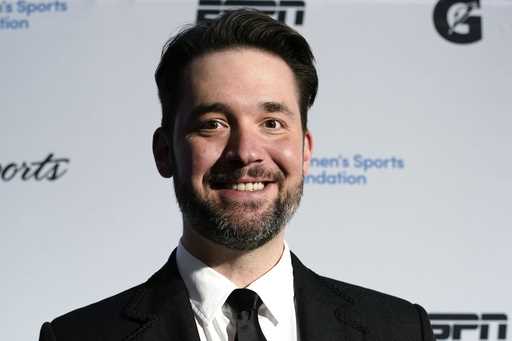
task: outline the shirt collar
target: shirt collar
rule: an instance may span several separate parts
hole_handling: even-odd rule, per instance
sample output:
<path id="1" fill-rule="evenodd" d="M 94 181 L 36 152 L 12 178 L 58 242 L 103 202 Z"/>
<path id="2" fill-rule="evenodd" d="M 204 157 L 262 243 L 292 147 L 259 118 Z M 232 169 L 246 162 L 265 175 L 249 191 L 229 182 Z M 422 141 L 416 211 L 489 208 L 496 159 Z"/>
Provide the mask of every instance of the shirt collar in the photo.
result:
<path id="1" fill-rule="evenodd" d="M 282 257 L 275 266 L 265 274 L 249 285 L 247 288 L 256 292 L 262 300 L 269 314 L 266 314 L 275 325 L 284 320 L 289 319 L 290 309 L 290 305 L 294 304 L 293 270 L 291 261 L 290 250 L 285 242 Z"/>
<path id="2" fill-rule="evenodd" d="M 202 324 L 209 324 L 215 316 L 216 312 L 221 310 L 224 303 L 231 292 L 236 288 L 235 284 L 225 277 L 205 264 L 188 252 L 180 242 L 177 248 L 176 260 L 179 272 L 185 283 L 193 310 Z"/>
<path id="3" fill-rule="evenodd" d="M 217 312 L 220 312 L 227 298 L 233 290 L 237 288 L 235 284 L 225 277 L 205 264 L 188 252 L 180 242 L 177 248 L 176 260 L 179 272 L 186 285 L 193 310 L 201 324 L 206 325 L 210 324 Z M 265 309 L 262 313 L 268 316 L 275 326 L 279 321 L 286 319 L 290 309 L 289 305 L 293 302 L 293 271 L 289 247 L 285 242 L 283 253 L 277 264 L 270 270 L 247 287 L 257 293 L 263 301 Z"/>

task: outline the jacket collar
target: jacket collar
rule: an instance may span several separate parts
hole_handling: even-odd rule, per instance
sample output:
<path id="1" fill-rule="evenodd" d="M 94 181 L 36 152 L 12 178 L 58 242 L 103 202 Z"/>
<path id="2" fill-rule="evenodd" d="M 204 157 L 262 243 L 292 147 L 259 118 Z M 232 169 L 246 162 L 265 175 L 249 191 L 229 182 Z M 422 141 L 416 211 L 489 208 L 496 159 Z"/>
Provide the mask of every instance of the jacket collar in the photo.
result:
<path id="1" fill-rule="evenodd" d="M 324 341 L 337 339 L 349 341 L 358 341 L 366 339 L 367 329 L 363 320 L 363 316 L 357 309 L 356 300 L 348 294 L 346 290 L 335 282 L 335 281 L 323 278 L 312 271 L 303 265 L 296 256 L 292 253 L 292 263 L 294 271 L 294 285 L 296 305 L 297 323 L 301 341 L 308 341 L 312 340 L 319 341 Z"/>
<path id="2" fill-rule="evenodd" d="M 141 322 L 141 326 L 123 340 L 127 341 L 135 340 L 154 341 L 160 340 L 171 341 L 200 341 L 192 309 L 189 300 L 186 287 L 179 273 L 176 261 L 176 250 L 174 250 L 167 263 L 146 282 L 139 289 L 124 311 L 125 315 L 130 318 Z"/>
<path id="3" fill-rule="evenodd" d="M 185 285 L 179 273 L 176 263 L 176 251 L 173 251 L 167 263 L 145 283 L 141 285 L 131 301 L 124 311 L 125 316 L 141 323 L 140 327 L 123 340 L 127 341 L 137 340 L 152 341 L 162 340 L 169 341 L 200 341 L 197 328 Z M 355 301 L 340 285 L 336 285 L 334 281 L 324 279 L 304 266 L 292 252 L 292 264 L 293 268 L 297 323 L 299 329 L 300 341 L 324 341 L 336 339 L 342 339 L 346 341 L 364 341 L 367 331 L 361 314 L 357 309 Z"/>

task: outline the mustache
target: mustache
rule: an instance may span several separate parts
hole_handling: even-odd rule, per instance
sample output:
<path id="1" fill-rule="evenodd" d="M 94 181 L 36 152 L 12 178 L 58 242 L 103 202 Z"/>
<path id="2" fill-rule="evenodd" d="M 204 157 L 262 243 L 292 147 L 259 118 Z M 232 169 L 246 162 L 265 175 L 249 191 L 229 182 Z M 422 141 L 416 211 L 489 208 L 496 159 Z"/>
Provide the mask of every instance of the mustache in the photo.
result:
<path id="1" fill-rule="evenodd" d="M 213 169 L 208 173 L 204 177 L 205 181 L 211 183 L 224 183 L 235 182 L 240 179 L 247 176 L 248 177 L 270 181 L 281 182 L 284 180 L 284 176 L 283 172 L 279 170 L 275 171 L 269 170 L 261 165 L 257 165 L 252 167 L 247 168 L 227 169 Z"/>

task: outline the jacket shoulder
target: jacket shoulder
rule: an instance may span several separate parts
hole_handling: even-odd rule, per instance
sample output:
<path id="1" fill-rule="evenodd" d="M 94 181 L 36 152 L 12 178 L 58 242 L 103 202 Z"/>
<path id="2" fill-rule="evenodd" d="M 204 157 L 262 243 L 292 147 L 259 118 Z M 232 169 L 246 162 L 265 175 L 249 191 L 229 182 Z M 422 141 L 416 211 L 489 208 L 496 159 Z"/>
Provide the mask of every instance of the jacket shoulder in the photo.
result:
<path id="1" fill-rule="evenodd" d="M 327 306 L 333 310 L 338 321 L 354 330 L 359 332 L 358 337 L 364 336 L 363 340 L 424 341 L 433 341 L 432 329 L 425 311 L 422 307 L 400 298 L 370 289 L 329 278 L 321 276 L 303 265 L 292 252 L 292 264 L 294 268 L 294 280 L 299 287 L 299 292 L 306 292 L 310 296 L 316 296 L 315 303 L 315 308 L 320 310 L 322 306 Z M 310 300 L 302 294 L 300 298 L 304 301 Z"/>
<path id="2" fill-rule="evenodd" d="M 139 285 L 102 300 L 72 311 L 56 318 L 51 323 L 51 328 L 56 340 L 81 340 L 114 339 L 128 334 L 140 325 L 138 321 L 128 319 L 124 312 L 129 303 L 136 298 L 143 285 Z M 77 332 L 80 331 L 79 336 Z"/>
<path id="3" fill-rule="evenodd" d="M 371 289 L 325 277 L 319 276 L 324 283 L 328 287 L 339 295 L 343 296 L 349 302 L 356 304 L 364 310 L 369 311 L 373 311 L 378 314 L 381 318 L 386 316 L 391 318 L 397 322 L 406 323 L 418 323 L 418 314 L 421 307 L 406 300 L 398 297 Z"/>
<path id="4" fill-rule="evenodd" d="M 366 318 L 373 321 L 385 321 L 399 323 L 416 324 L 426 319 L 426 314 L 423 308 L 404 299 L 363 287 L 322 276 L 306 266 L 292 252 L 292 264 L 294 268 L 294 275 L 299 282 L 306 282 L 311 284 L 314 288 L 329 294 L 328 297 L 336 298 L 341 298 L 340 304 L 348 303 L 351 306 L 357 307 Z"/>
<path id="5" fill-rule="evenodd" d="M 322 281 L 332 290 L 356 307 L 361 314 L 362 320 L 367 326 L 371 326 L 372 333 L 376 335 L 387 335 L 386 339 L 401 340 L 408 341 L 413 340 L 434 341 L 433 333 L 428 316 L 424 309 L 419 304 L 414 304 L 404 299 L 374 290 L 351 284 L 320 276 Z"/>

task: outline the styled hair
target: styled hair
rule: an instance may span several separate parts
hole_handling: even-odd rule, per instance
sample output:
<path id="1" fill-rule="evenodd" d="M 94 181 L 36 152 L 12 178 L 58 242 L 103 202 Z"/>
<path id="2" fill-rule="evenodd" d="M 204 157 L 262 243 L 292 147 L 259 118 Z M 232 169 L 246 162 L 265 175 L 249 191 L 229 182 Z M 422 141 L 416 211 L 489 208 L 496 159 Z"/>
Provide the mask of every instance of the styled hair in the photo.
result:
<path id="1" fill-rule="evenodd" d="M 169 40 L 164 46 L 160 62 L 156 70 L 155 77 L 158 89 L 159 98 L 162 106 L 162 126 L 173 130 L 176 112 L 182 93 L 182 79 L 185 68 L 196 58 L 212 52 L 241 47 L 256 48 L 276 55 L 284 60 L 293 72 L 298 86 L 299 96 L 299 105 L 303 132 L 307 130 L 307 112 L 314 102 L 318 87 L 318 78 L 314 63 L 314 57 L 305 38 L 296 31 L 288 26 L 275 20 L 268 15 L 256 10 L 248 9 L 241 9 L 227 12 L 215 20 L 204 22 L 185 28 Z"/>

